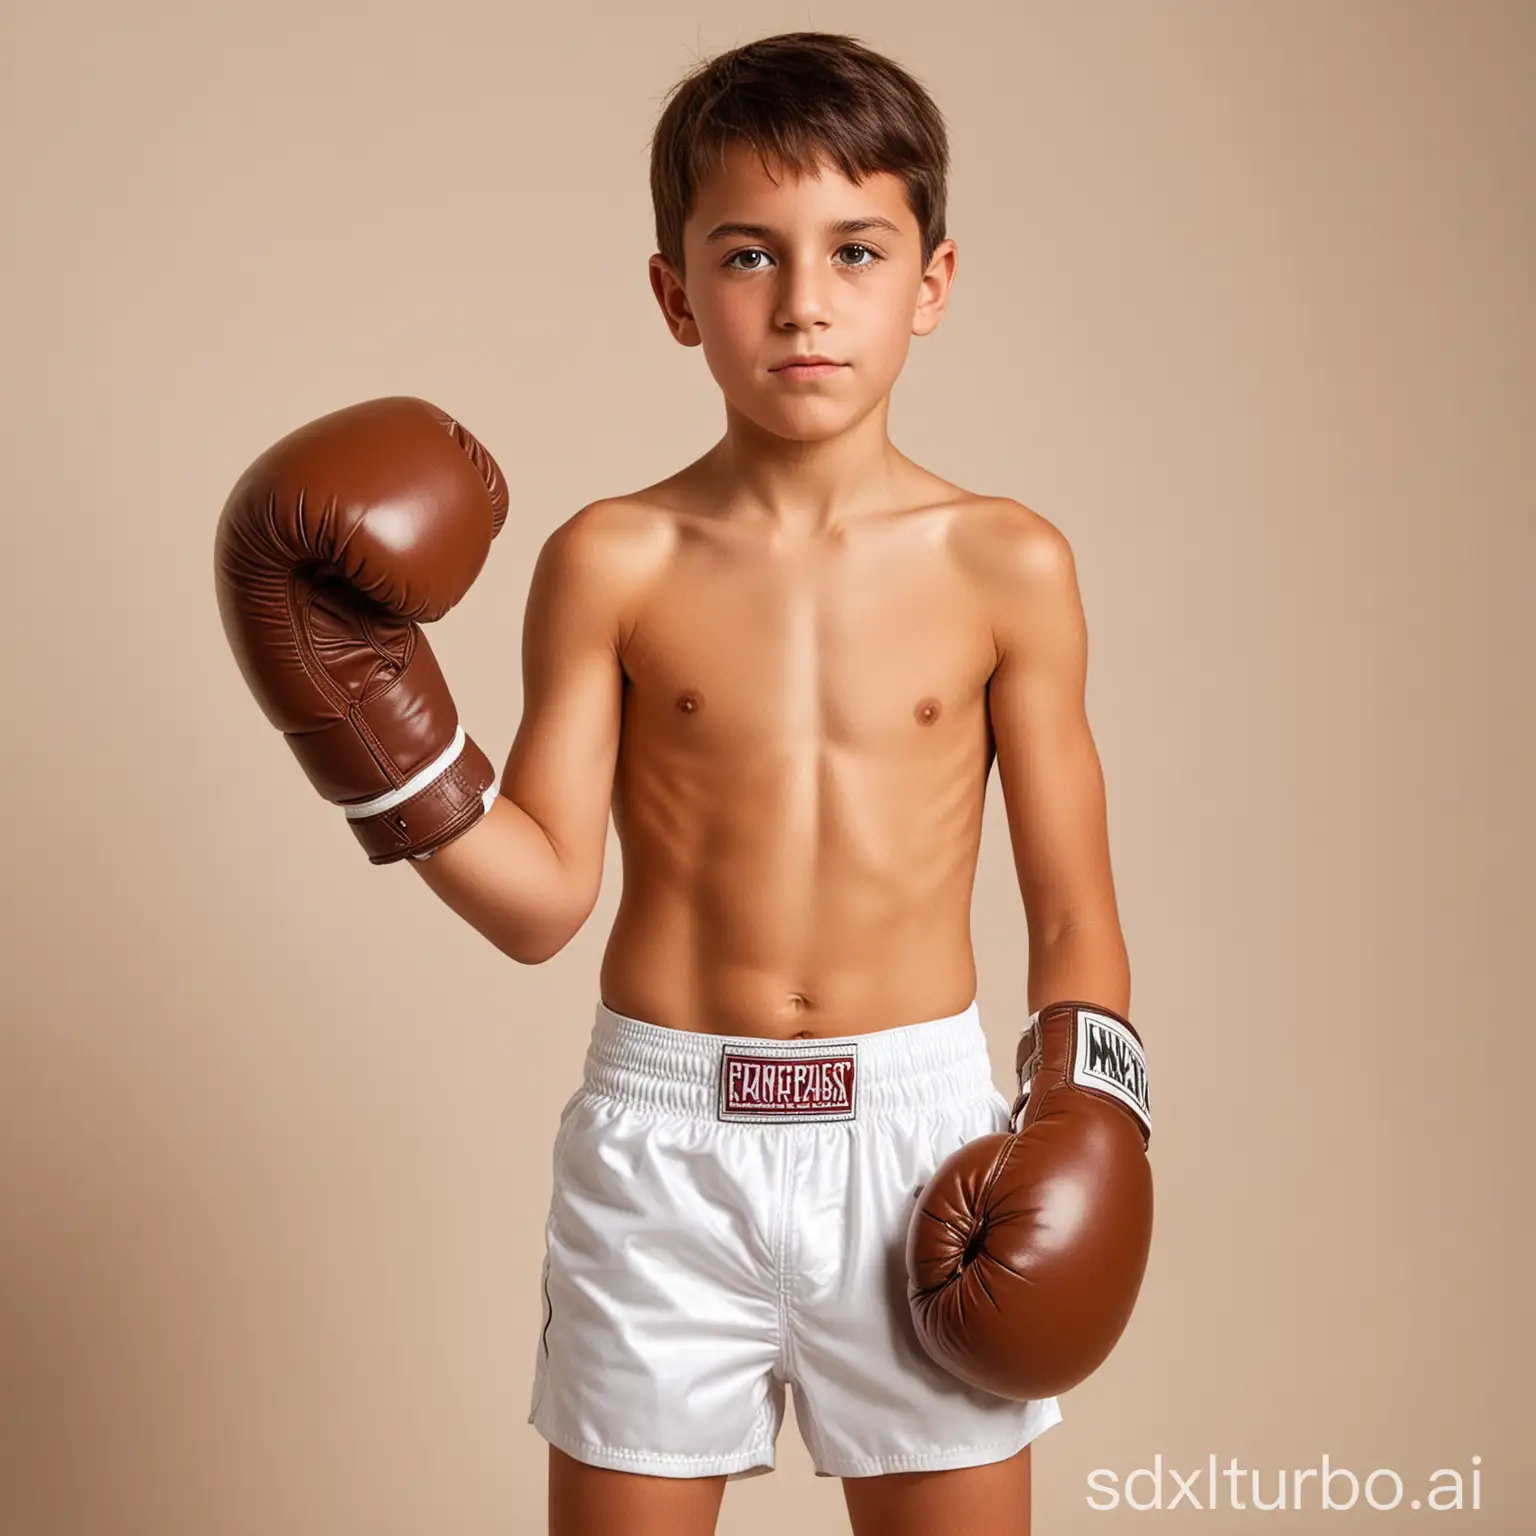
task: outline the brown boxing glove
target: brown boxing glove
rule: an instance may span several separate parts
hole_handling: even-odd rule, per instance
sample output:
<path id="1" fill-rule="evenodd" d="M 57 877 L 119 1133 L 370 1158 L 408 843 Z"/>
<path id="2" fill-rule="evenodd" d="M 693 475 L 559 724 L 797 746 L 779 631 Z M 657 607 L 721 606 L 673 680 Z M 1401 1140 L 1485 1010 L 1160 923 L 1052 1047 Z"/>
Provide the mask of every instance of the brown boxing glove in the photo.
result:
<path id="1" fill-rule="evenodd" d="M 1080 1384 L 1104 1361 L 1129 1321 L 1148 1259 L 1153 1209 L 1151 1170 L 1146 1153 L 1151 1127 L 1145 1058 L 1139 1037 L 1126 1019 L 1095 1004 L 1057 1002 L 1032 1015 L 1019 1041 L 1016 1060 L 1020 1092 L 1010 1117 L 1010 1129 L 969 1141 L 942 1162 L 920 1195 L 907 1234 L 908 1299 L 917 1334 L 929 1355 L 960 1379 L 1002 1397 L 1023 1400 L 1049 1397 Z"/>
<path id="2" fill-rule="evenodd" d="M 215 538 L 215 581 L 220 617 L 240 670 L 270 722 L 281 731 L 318 792 L 344 809 L 353 831 L 375 864 L 427 856 L 480 821 L 492 804 L 496 775 L 484 752 L 463 731 L 445 680 L 418 624 L 438 620 L 462 597 L 482 568 L 509 507 L 505 483 L 491 455 L 457 421 L 423 400 L 393 396 L 345 408 L 302 427 L 268 449 L 243 473 L 223 508 Z"/>

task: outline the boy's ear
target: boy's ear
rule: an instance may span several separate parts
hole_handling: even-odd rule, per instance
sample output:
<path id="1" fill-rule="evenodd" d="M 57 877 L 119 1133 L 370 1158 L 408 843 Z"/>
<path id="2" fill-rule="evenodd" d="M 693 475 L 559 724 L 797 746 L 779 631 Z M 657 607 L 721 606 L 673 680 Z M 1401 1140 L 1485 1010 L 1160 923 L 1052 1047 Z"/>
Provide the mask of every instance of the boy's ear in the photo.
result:
<path id="1" fill-rule="evenodd" d="M 673 336 L 683 346 L 699 346 L 701 339 L 681 280 L 669 262 L 659 253 L 653 253 L 649 260 L 649 273 L 652 289 Z"/>
<path id="2" fill-rule="evenodd" d="M 913 319 L 912 334 L 924 337 L 936 328 L 945 311 L 948 295 L 955 276 L 958 256 L 957 248 L 953 239 L 946 239 L 937 246 L 921 280 Z"/>

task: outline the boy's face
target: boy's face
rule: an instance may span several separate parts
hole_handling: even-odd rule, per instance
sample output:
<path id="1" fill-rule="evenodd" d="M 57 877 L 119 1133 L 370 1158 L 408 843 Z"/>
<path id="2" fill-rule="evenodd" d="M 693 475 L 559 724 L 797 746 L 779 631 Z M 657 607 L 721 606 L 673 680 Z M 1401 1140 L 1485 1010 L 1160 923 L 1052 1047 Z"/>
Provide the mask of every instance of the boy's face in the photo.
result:
<path id="1" fill-rule="evenodd" d="M 911 337 L 932 331 L 942 316 L 955 267 L 955 243 L 945 240 L 924 269 L 921 260 L 921 234 L 898 177 L 881 172 L 855 185 L 832 166 L 804 178 L 776 170 L 772 178 L 749 147 L 733 143 L 723 164 L 699 187 L 684 232 L 685 277 L 658 255 L 651 257 L 651 283 L 674 335 L 684 345 L 702 345 L 707 364 L 730 405 L 767 432 L 797 441 L 821 441 L 849 428 L 885 398 L 904 364 Z M 837 366 L 798 371 L 784 365 L 809 354 L 829 358 Z"/>

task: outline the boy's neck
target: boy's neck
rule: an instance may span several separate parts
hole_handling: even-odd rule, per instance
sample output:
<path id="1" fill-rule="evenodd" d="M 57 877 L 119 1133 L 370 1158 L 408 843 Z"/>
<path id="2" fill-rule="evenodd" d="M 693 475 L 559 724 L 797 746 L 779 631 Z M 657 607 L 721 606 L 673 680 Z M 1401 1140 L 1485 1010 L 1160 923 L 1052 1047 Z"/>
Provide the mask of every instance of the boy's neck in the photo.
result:
<path id="1" fill-rule="evenodd" d="M 889 441 L 886 426 L 888 398 L 845 432 L 819 441 L 791 440 L 766 432 L 727 404 L 727 427 L 723 438 L 696 463 L 725 516 L 776 524 L 783 532 L 811 537 L 890 507 L 900 494 L 898 487 L 916 469 Z"/>

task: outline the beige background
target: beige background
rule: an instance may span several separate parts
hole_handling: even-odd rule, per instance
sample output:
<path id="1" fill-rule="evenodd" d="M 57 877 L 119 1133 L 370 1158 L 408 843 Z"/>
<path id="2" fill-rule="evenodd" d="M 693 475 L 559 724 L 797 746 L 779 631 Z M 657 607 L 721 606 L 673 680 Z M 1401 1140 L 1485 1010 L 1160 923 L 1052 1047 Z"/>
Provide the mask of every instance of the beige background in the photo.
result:
<path id="1" fill-rule="evenodd" d="M 403 870 L 371 868 L 246 694 L 218 626 L 210 571 L 213 522 L 233 477 L 267 442 L 322 411 L 387 392 L 421 393 L 459 414 L 501 457 L 516 509 L 476 589 L 431 635 L 470 727 L 499 763 L 518 720 L 520 611 L 538 543 L 577 506 L 672 470 L 714 440 L 722 410 L 700 356 L 670 343 L 649 294 L 646 141 L 664 90 L 697 55 L 798 25 L 853 30 L 918 72 L 950 119 L 960 271 L 950 316 L 913 354 L 892 409 L 896 441 L 937 472 L 1041 510 L 1075 545 L 1093 639 L 1089 705 L 1107 776 L 1117 883 L 1155 1085 L 1158 1228 L 1141 1304 L 1120 1347 L 1036 1448 L 1037 1531 L 1133 1530 L 1152 1518 L 1086 1508 L 1091 1469 L 1203 1465 L 1396 1467 L 1416 1494 L 1436 1467 L 1482 1470 L 1481 1514 L 1203 1514 L 1198 1530 L 1531 1529 L 1531 1105 L 1533 376 L 1536 372 L 1536 6 L 1510 3 L 675 4 L 98 3 L 14 0 L 4 10 L 4 952 L 0 1085 L 0 1529 L 18 1536 L 469 1536 L 543 1530 L 545 1444 L 527 1424 L 552 1129 L 581 1066 L 618 868 L 585 932 L 547 967 L 512 965 Z M 1002 1085 L 1024 1005 L 1025 931 L 994 778 L 974 919 L 984 1019 Z M 816 1479 L 790 1422 L 776 1474 L 728 1490 L 722 1532 L 845 1530 L 837 1483 Z"/>

